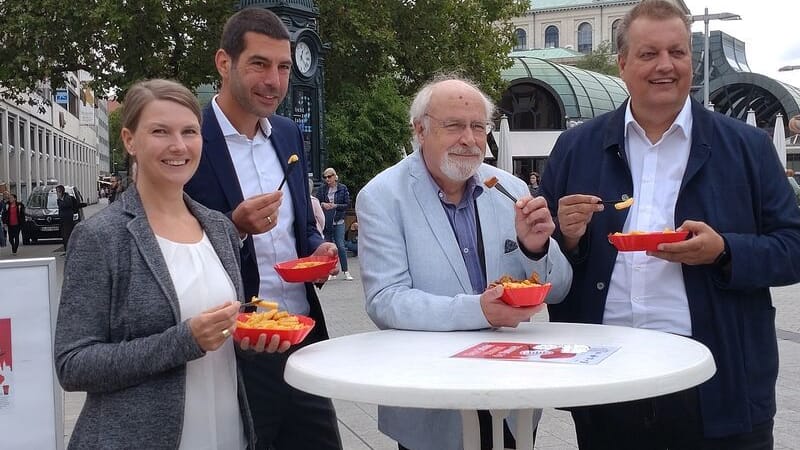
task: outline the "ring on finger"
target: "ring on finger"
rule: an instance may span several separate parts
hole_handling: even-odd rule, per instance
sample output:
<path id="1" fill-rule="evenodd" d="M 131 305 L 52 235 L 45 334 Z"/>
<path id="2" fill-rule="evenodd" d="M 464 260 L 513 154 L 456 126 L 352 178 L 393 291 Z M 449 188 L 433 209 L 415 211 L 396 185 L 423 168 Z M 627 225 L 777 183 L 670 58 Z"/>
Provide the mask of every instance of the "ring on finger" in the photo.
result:
<path id="1" fill-rule="evenodd" d="M 226 328 L 227 329 L 223 329 L 221 333 L 226 340 L 230 335 L 231 335 L 230 330 Z"/>
<path id="2" fill-rule="evenodd" d="M 268 216 L 266 217 L 267 223 L 271 225 L 273 222 L 270 216 Z"/>

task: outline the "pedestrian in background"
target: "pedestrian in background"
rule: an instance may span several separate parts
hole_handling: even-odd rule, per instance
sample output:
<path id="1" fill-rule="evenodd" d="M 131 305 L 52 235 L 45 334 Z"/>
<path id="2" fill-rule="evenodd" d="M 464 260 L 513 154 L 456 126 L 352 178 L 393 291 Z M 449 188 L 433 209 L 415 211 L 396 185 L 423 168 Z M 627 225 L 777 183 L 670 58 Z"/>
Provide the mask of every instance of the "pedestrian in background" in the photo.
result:
<path id="1" fill-rule="evenodd" d="M 255 447 L 255 438 L 231 337 L 244 293 L 239 268 L 239 234 L 223 214 L 204 207 L 183 194 L 183 187 L 199 165 L 202 143 L 199 105 L 193 93 L 178 83 L 157 79 L 136 83 L 126 94 L 121 118 L 122 140 L 127 152 L 140 163 L 137 179 L 113 204 L 77 226 L 66 263 L 55 337 L 55 365 L 60 384 L 68 391 L 87 391 L 87 397 L 69 442 L 69 449 L 155 448 L 172 449 L 194 449 L 201 448 L 242 450 Z"/>
<path id="2" fill-rule="evenodd" d="M 109 204 L 114 202 L 120 190 L 119 181 L 116 176 L 111 176 L 111 185 L 109 186 L 107 195 L 108 195 Z"/>
<path id="3" fill-rule="evenodd" d="M 794 170 L 790 169 L 786 169 L 785 171 L 787 178 L 787 180 L 791 187 L 794 193 L 796 201 L 798 206 L 800 206 L 800 185 L 795 178 L 795 174 Z"/>
<path id="4" fill-rule="evenodd" d="M 11 245 L 12 250 L 12 254 L 16 254 L 19 246 L 19 237 L 25 218 L 25 208 L 24 204 L 17 202 L 17 198 L 16 194 L 10 193 L 5 193 L 6 199 L 6 203 L 3 209 L 2 216 L 2 223 L 6 225 L 8 232 L 8 240 Z"/>
<path id="5" fill-rule="evenodd" d="M 539 196 L 540 186 L 540 176 L 538 172 L 532 171 L 529 177 L 529 182 L 528 186 L 530 195 L 534 197 Z"/>
<path id="6" fill-rule="evenodd" d="M 0 248 L 5 247 L 7 242 L 6 239 L 6 232 L 3 219 L 6 202 L 7 193 L 3 192 L 0 196 Z"/>
<path id="7" fill-rule="evenodd" d="M 318 188 L 316 196 L 319 200 L 325 213 L 325 239 L 329 242 L 334 242 L 338 250 L 339 261 L 345 280 L 352 282 L 353 278 L 348 270 L 347 254 L 345 244 L 345 215 L 350 203 L 350 194 L 348 188 L 344 184 L 339 182 L 338 176 L 336 172 L 333 168 L 328 168 L 323 171 L 323 178 L 325 183 Z"/>
<path id="8" fill-rule="evenodd" d="M 78 210 L 77 200 L 65 191 L 64 185 L 58 185 L 56 188 L 57 197 L 58 213 L 60 220 L 60 231 L 64 248 L 64 252 L 66 252 L 68 248 L 68 243 L 74 227 L 74 216 Z"/>
<path id="9" fill-rule="evenodd" d="M 316 225 L 319 232 L 320 236 L 324 236 L 325 220 L 325 216 L 319 200 L 313 195 L 314 189 L 314 185 L 313 180 L 309 179 L 308 183 L 309 187 L 310 199 L 314 217 L 315 217 Z"/>
<path id="10" fill-rule="evenodd" d="M 690 96 L 693 75 L 690 21 L 681 9 L 668 0 L 644 0 L 629 11 L 621 22 L 617 37 L 619 73 L 631 96 L 620 108 L 561 133 L 551 154 L 543 177 L 542 192 L 552 210 L 556 210 L 558 228 L 554 235 L 574 267 L 572 288 L 563 303 L 547 306 L 552 322 L 593 323 L 655 330 L 691 337 L 708 347 L 714 358 L 717 373 L 699 386 L 654 398 L 571 409 L 580 449 L 772 449 L 777 379 L 779 366 L 774 309 L 769 287 L 800 282 L 800 213 L 770 137 L 763 131 L 705 108 Z M 687 241 L 659 245 L 657 251 L 619 252 L 608 243 L 608 235 L 615 232 L 656 231 L 675 228 L 690 232 Z M 600 200 L 615 200 L 632 195 L 635 203 L 628 209 L 604 208 Z"/>

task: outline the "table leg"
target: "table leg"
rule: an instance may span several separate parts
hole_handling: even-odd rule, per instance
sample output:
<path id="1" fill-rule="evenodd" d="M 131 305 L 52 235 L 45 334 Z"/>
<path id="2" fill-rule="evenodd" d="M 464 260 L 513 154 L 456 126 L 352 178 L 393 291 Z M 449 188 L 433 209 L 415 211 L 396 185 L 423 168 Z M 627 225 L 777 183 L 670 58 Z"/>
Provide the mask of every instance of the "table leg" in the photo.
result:
<path id="1" fill-rule="evenodd" d="M 505 450 L 504 439 L 504 420 L 509 414 L 509 410 L 491 410 L 492 422 L 493 450 Z"/>
<path id="2" fill-rule="evenodd" d="M 533 450 L 533 420 L 534 410 L 530 409 L 525 410 L 518 410 L 516 417 L 517 424 L 516 425 L 517 432 L 515 436 L 517 446 L 517 450 Z"/>
<path id="3" fill-rule="evenodd" d="M 480 429 L 477 411 L 473 410 L 461 410 L 462 424 L 462 430 L 463 450 L 480 450 Z"/>

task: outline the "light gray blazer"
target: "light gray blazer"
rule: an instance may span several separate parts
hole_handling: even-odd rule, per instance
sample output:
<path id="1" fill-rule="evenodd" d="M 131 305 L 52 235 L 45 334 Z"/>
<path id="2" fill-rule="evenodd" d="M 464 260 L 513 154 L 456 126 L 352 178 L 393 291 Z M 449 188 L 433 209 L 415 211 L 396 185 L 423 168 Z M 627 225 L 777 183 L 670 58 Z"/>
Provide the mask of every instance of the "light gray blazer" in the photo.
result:
<path id="1" fill-rule="evenodd" d="M 146 216 L 137 189 L 132 186 L 115 202 L 75 228 L 67 255 L 55 339 L 55 366 L 61 386 L 68 391 L 87 391 L 87 397 L 69 443 L 69 449 L 177 449 L 182 431 L 185 389 L 186 363 L 201 357 L 205 354 L 193 338 L 187 321 L 181 318 L 177 296 L 164 258 Z M 239 238 L 232 223 L 221 213 L 207 209 L 184 195 L 187 206 L 200 223 L 234 285 L 239 299 L 244 296 L 239 268 Z M 239 404 L 250 448 L 254 448 L 254 434 L 243 383 L 239 376 Z"/>
<path id="2" fill-rule="evenodd" d="M 420 150 L 373 178 L 358 194 L 356 208 L 359 225 L 359 259 L 366 298 L 367 313 L 379 328 L 436 331 L 469 330 L 491 327 L 480 308 L 479 295 L 473 295 L 468 273 L 450 224 L 437 194 L 438 190 L 425 167 Z M 487 282 L 505 275 L 523 279 L 535 270 L 544 281 L 553 283 L 546 302 L 559 303 L 569 291 L 572 275 L 571 267 L 555 242 L 551 238 L 548 254 L 536 262 L 527 258 L 517 246 L 514 203 L 495 189 L 487 189 L 476 199 L 484 246 Z M 417 450 L 456 450 L 462 448 L 461 419 L 458 411 L 379 407 L 379 429 L 405 446 Z M 494 175 L 517 198 L 530 194 L 526 184 L 508 173 L 484 164 L 479 168 L 477 176 L 481 181 Z"/>

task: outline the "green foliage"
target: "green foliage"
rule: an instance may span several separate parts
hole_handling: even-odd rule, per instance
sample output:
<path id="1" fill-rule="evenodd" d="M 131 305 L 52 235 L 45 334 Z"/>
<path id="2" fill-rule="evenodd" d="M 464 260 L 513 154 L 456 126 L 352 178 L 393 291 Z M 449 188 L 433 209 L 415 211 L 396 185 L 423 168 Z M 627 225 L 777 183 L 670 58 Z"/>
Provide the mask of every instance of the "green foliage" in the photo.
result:
<path id="1" fill-rule="evenodd" d="M 115 166 L 119 170 L 124 170 L 126 167 L 126 152 L 120 135 L 121 129 L 121 108 L 118 108 L 110 113 L 108 118 L 109 134 L 109 145 L 111 156 L 112 172 Z"/>
<path id="2" fill-rule="evenodd" d="M 491 96 L 496 96 L 505 88 L 499 72 L 511 65 L 508 55 L 514 44 L 513 28 L 508 20 L 524 13 L 530 4 L 526 0 L 378 0 L 367 2 L 356 0 L 328 0 L 319 2 L 321 27 L 324 41 L 333 43 L 327 58 L 327 75 L 326 80 L 328 99 L 335 101 L 343 84 L 366 86 L 370 81 L 387 75 L 396 77 L 401 94 L 410 96 L 437 73 L 448 72 L 460 73 L 474 80 Z"/>
<path id="3" fill-rule="evenodd" d="M 608 41 L 602 41 L 593 51 L 575 64 L 579 68 L 613 76 L 619 77 L 619 70 L 616 61 L 616 53 L 612 51 L 611 43 Z"/>
<path id="4" fill-rule="evenodd" d="M 495 99 L 506 86 L 499 73 L 512 64 L 509 55 L 515 41 L 510 18 L 522 15 L 530 3 L 524 0 L 376 0 L 366 2 L 359 0 L 320 0 L 319 4 L 322 39 L 332 45 L 326 57 L 327 138 L 331 164 L 349 180 L 357 178 L 364 181 L 396 161 L 397 147 L 409 143 L 410 133 L 406 111 L 382 111 L 380 108 L 406 106 L 410 97 L 425 83 L 440 73 L 457 73 L 473 80 Z M 364 182 L 353 183 L 359 188 Z"/>
<path id="5" fill-rule="evenodd" d="M 129 0 L 122 2 L 115 0 L 83 0 L 66 4 L 60 0 L 14 0 L 0 2 L 0 87 L 5 89 L 4 96 L 19 99 L 21 95 L 34 90 L 42 80 L 50 80 L 53 88 L 65 86 L 65 73 L 82 69 L 93 75 L 91 85 L 97 93 L 119 89 L 122 97 L 126 88 L 139 79 L 160 77 L 174 79 L 192 88 L 217 79 L 212 56 L 216 50 L 224 21 L 233 11 L 235 2 L 231 0 Z"/>
<path id="6" fill-rule="evenodd" d="M 335 168 L 353 196 L 375 175 L 383 169 L 399 161 L 406 145 L 410 142 L 410 129 L 407 124 L 408 102 L 403 96 L 399 94 L 396 81 L 388 76 L 374 81 L 365 89 L 359 86 L 347 85 L 342 86 L 342 100 L 330 105 L 327 117 L 328 152 L 328 165 Z"/>

